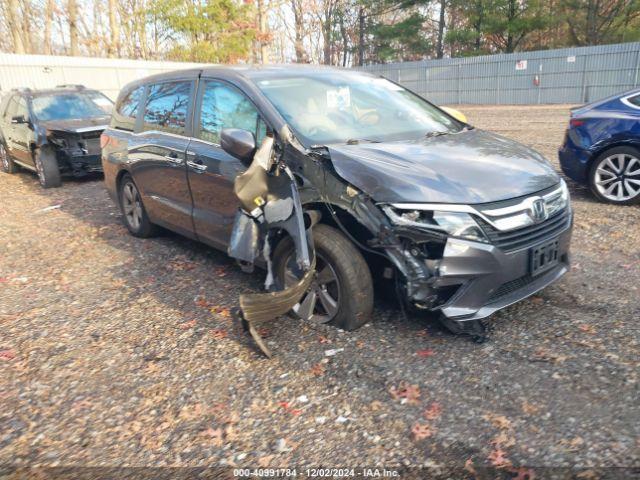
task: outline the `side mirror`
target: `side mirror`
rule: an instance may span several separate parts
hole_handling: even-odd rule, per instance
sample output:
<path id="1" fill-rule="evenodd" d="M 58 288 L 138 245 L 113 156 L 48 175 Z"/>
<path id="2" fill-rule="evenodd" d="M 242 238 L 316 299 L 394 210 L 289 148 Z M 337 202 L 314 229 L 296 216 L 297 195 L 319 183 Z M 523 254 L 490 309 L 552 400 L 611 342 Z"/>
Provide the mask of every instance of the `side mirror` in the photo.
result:
<path id="1" fill-rule="evenodd" d="M 16 124 L 23 124 L 28 123 L 28 122 L 24 116 L 25 115 L 20 115 L 16 116 L 13 116 L 11 120 L 11 123 Z"/>
<path id="2" fill-rule="evenodd" d="M 254 134 L 246 130 L 233 128 L 226 128 L 221 131 L 221 146 L 224 151 L 235 157 L 245 163 L 250 163 L 256 150 L 256 142 Z"/>

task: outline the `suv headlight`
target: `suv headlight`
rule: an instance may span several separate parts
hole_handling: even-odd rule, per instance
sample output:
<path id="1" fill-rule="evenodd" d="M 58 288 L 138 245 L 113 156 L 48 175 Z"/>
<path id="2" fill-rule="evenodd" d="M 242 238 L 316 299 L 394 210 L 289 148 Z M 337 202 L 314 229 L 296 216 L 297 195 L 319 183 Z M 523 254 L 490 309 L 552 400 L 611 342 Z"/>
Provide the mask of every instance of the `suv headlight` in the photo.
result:
<path id="1" fill-rule="evenodd" d="M 397 225 L 437 231 L 444 233 L 450 236 L 468 240 L 489 243 L 488 239 L 473 217 L 470 213 L 460 212 L 434 211 L 422 210 L 402 210 L 387 205 L 382 208 L 393 223 Z"/>

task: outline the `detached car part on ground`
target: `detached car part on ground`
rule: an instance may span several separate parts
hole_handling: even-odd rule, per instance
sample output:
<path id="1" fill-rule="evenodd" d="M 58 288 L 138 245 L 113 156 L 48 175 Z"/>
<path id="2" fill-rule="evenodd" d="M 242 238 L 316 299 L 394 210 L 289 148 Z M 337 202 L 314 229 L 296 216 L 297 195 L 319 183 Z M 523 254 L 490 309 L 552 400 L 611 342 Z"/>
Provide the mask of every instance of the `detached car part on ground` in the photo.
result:
<path id="1" fill-rule="evenodd" d="M 0 102 L 0 163 L 5 173 L 14 173 L 18 166 L 36 172 L 42 186 L 47 188 L 60 186 L 63 175 L 81 177 L 93 172 L 101 172 L 100 151 L 100 135 L 108 123 L 112 102 L 99 92 L 79 86 L 71 85 L 48 90 L 35 90 L 25 89 L 12 91 Z"/>
<path id="2" fill-rule="evenodd" d="M 640 89 L 636 88 L 571 110 L 571 117 L 564 141 L 559 151 L 560 164 L 564 173 L 573 180 L 590 188 L 593 193 L 600 201 L 621 205 L 628 205 L 640 203 Z"/>
<path id="3" fill-rule="evenodd" d="M 568 270 L 572 215 L 567 187 L 543 156 L 520 144 L 466 125 L 397 84 L 365 73 L 322 68 L 288 66 L 253 69 L 210 68 L 159 75 L 129 85 L 121 92 L 112 124 L 104 133 L 103 164 L 107 189 L 123 208 L 126 225 L 135 236 L 149 236 L 157 224 L 217 247 L 227 249 L 248 270 L 255 261 L 268 267 L 267 288 L 281 290 L 296 288 L 313 268 L 300 263 L 300 239 L 308 237 L 316 263 L 310 286 L 291 310 L 311 322 L 328 323 L 351 331 L 368 321 L 373 307 L 373 279 L 396 290 L 405 304 L 419 311 L 436 312 L 451 331 L 483 337 L 483 320 L 494 312 L 531 295 L 560 278 Z M 287 189 L 266 188 L 283 213 L 298 211 L 294 197 L 298 196 L 306 234 L 291 228 L 269 228 L 270 220 L 259 229 L 251 212 L 267 217 L 263 195 L 236 199 L 243 212 L 230 214 L 233 202 L 225 193 L 244 170 L 249 177 L 247 153 L 255 151 L 256 138 L 265 136 L 273 138 L 273 167 L 254 171 L 261 177 L 287 179 Z M 181 92 L 190 99 L 183 112 L 158 114 L 145 104 L 159 102 L 156 92 Z M 128 117 L 119 113 L 134 95 L 139 108 Z M 176 123 L 168 135 L 166 118 L 194 118 L 192 123 Z M 222 141 L 208 141 L 211 114 L 217 119 L 211 131 Z M 243 96 L 245 104 L 229 107 L 231 97 Z M 208 88 L 225 89 L 224 95 L 208 95 Z M 255 110 L 258 115 L 247 122 L 247 110 Z M 225 236 L 229 225 L 236 225 L 235 233 Z M 287 301 L 297 301 L 297 291 Z"/>

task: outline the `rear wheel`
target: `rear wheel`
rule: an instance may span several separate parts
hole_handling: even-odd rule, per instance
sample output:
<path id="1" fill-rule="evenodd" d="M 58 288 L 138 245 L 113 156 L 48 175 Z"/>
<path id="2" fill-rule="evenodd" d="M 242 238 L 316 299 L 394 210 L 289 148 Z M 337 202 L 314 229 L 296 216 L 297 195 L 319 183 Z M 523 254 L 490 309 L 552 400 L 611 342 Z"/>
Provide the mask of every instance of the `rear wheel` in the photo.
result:
<path id="1" fill-rule="evenodd" d="M 313 236 L 316 254 L 316 277 L 309 290 L 292 311 L 299 317 L 318 323 L 327 323 L 346 330 L 357 329 L 369 320 L 373 307 L 373 285 L 369 267 L 359 251 L 341 232 L 327 225 L 320 224 L 313 227 Z M 293 243 L 290 238 L 286 238 L 277 245 L 274 254 L 274 268 L 278 282 L 281 286 L 288 287 L 297 282 L 303 274 L 297 266 Z"/>
<path id="2" fill-rule="evenodd" d="M 0 164 L 2 168 L 2 171 L 6 173 L 11 174 L 16 173 L 17 167 L 11 158 L 2 140 L 0 140 Z"/>
<path id="3" fill-rule="evenodd" d="M 599 200 L 610 203 L 622 205 L 628 205 L 640 202 L 640 151 L 630 147 L 617 147 L 605 151 L 595 159 L 590 170 L 590 186 L 593 193 Z"/>
<path id="4" fill-rule="evenodd" d="M 119 197 L 120 205 L 124 218 L 124 224 L 132 235 L 142 238 L 147 238 L 155 235 L 158 231 L 158 227 L 150 221 L 140 195 L 138 188 L 130 175 L 126 174 L 119 183 Z"/>
<path id="5" fill-rule="evenodd" d="M 58 163 L 54 152 L 47 148 L 41 148 L 36 151 L 34 158 L 39 181 L 43 188 L 53 188 L 61 186 L 61 178 Z"/>

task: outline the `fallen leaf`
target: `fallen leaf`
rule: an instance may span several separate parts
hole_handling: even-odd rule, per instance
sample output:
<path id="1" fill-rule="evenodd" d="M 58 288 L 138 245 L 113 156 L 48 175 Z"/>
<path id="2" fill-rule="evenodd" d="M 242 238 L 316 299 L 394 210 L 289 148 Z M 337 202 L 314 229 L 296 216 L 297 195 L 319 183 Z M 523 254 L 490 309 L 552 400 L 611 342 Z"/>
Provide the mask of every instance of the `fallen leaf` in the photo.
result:
<path id="1" fill-rule="evenodd" d="M 227 338 L 228 334 L 226 330 L 222 329 L 214 329 L 210 332 L 212 337 L 216 340 L 221 340 Z"/>
<path id="2" fill-rule="evenodd" d="M 464 470 L 468 472 L 475 477 L 476 475 L 477 477 L 477 472 L 474 466 L 472 458 L 468 458 L 465 462 Z"/>
<path id="3" fill-rule="evenodd" d="M 517 468 L 510 469 L 511 473 L 513 473 L 517 475 L 511 479 L 514 480 L 535 480 L 536 476 L 533 469 L 522 467 Z"/>
<path id="4" fill-rule="evenodd" d="M 581 325 L 579 325 L 578 328 L 583 332 L 590 334 L 595 334 L 596 332 L 596 330 L 594 326 L 593 325 L 583 324 Z"/>
<path id="5" fill-rule="evenodd" d="M 15 358 L 16 356 L 15 352 L 13 350 L 7 349 L 8 350 L 4 350 L 0 351 L 0 360 L 10 361 L 11 360 Z"/>
<path id="6" fill-rule="evenodd" d="M 219 447 L 223 445 L 223 432 L 221 428 L 214 429 L 210 427 L 203 432 L 203 436 L 207 437 L 211 442 L 215 446 Z"/>
<path id="7" fill-rule="evenodd" d="M 373 411 L 377 411 L 382 409 L 383 407 L 383 406 L 382 402 L 375 400 L 369 404 L 370 409 Z"/>
<path id="8" fill-rule="evenodd" d="M 497 436 L 492 439 L 490 443 L 495 447 L 500 448 L 508 448 L 514 446 L 516 442 L 514 438 L 508 435 L 505 431 L 501 431 Z"/>
<path id="9" fill-rule="evenodd" d="M 491 465 L 497 468 L 504 468 L 511 465 L 511 463 L 506 456 L 506 452 L 498 448 L 492 451 L 487 458 L 491 463 Z"/>
<path id="10" fill-rule="evenodd" d="M 193 320 L 186 322 L 182 323 L 178 325 L 180 329 L 185 330 L 195 327 L 197 324 L 197 322 L 194 318 Z"/>
<path id="11" fill-rule="evenodd" d="M 319 343 L 324 344 L 331 343 L 331 341 L 326 337 L 322 335 L 321 335 L 318 337 Z"/>
<path id="12" fill-rule="evenodd" d="M 389 392 L 394 399 L 406 400 L 406 402 L 410 404 L 414 404 L 418 403 L 420 396 L 420 390 L 417 385 L 413 385 L 403 382 L 397 387 L 393 386 L 389 388 Z"/>
<path id="13" fill-rule="evenodd" d="M 422 350 L 419 350 L 416 352 L 419 357 L 423 358 L 427 358 L 432 356 L 435 355 L 435 351 L 431 349 L 426 349 Z"/>
<path id="14" fill-rule="evenodd" d="M 434 420 L 439 417 L 442 411 L 442 409 L 439 403 L 435 402 L 434 402 L 424 411 L 423 415 L 425 419 L 430 420 Z"/>
<path id="15" fill-rule="evenodd" d="M 492 423 L 495 428 L 502 429 L 511 429 L 511 423 L 506 417 L 502 415 L 490 414 L 485 414 L 482 418 Z"/>
<path id="16" fill-rule="evenodd" d="M 525 400 L 522 404 L 522 410 L 524 413 L 529 415 L 537 413 L 539 411 L 539 407 L 533 404 L 532 404 Z"/>
<path id="17" fill-rule="evenodd" d="M 413 436 L 416 441 L 431 437 L 433 432 L 430 426 L 425 424 L 415 423 L 411 430 Z"/>
<path id="18" fill-rule="evenodd" d="M 210 303 L 205 299 L 201 297 L 200 296 L 195 302 L 198 307 L 206 308 L 210 308 L 212 304 Z"/>
<path id="19" fill-rule="evenodd" d="M 312 374 L 316 376 L 323 376 L 325 372 L 325 366 L 321 363 L 317 363 L 319 364 L 316 364 L 310 369 Z"/>
<path id="20" fill-rule="evenodd" d="M 275 456 L 273 455 L 267 455 L 260 457 L 258 460 L 258 466 L 262 468 L 265 468 L 270 467 Z"/>

